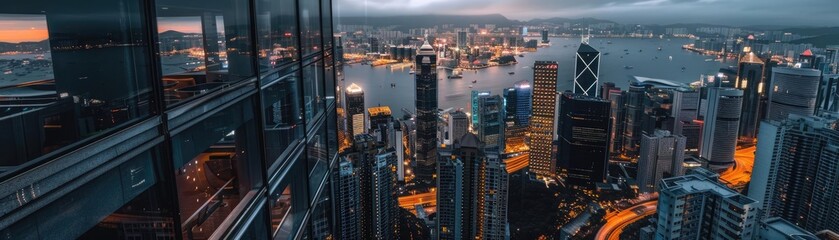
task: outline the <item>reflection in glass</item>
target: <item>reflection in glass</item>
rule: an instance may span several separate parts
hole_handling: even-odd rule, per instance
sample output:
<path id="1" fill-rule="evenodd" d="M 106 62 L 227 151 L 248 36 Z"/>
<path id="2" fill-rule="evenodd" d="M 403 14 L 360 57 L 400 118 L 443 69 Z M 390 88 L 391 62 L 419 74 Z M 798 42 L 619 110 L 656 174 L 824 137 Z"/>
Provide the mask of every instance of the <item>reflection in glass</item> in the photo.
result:
<path id="1" fill-rule="evenodd" d="M 335 238 L 332 231 L 334 223 L 332 212 L 332 201 L 331 182 L 329 178 L 327 178 L 325 187 L 319 198 L 315 204 L 315 207 L 312 214 L 311 229 L 311 239 L 320 240 L 330 240 Z"/>
<path id="2" fill-rule="evenodd" d="M 70 150 L 66 146 L 149 115 L 150 90 L 149 47 L 145 34 L 145 16 L 140 2 L 121 0 L 96 0 L 73 2 L 71 7 L 61 1 L 33 0 L 29 1 L 6 1 L 0 9 L 0 134 L 0 156 L 0 175 L 6 174 L 33 160 L 58 150 Z"/>
<path id="3" fill-rule="evenodd" d="M 260 72 L 264 75 L 274 69 L 285 64 L 298 60 L 298 44 L 297 39 L 298 34 L 297 27 L 296 0 L 256 0 L 256 17 L 258 32 L 258 44 L 259 64 Z"/>
<path id="4" fill-rule="evenodd" d="M 322 21 L 323 43 L 323 49 L 329 49 L 333 47 L 334 38 L 333 35 L 334 29 L 333 31 L 332 9 L 332 2 L 329 0 L 321 0 L 322 12 Z"/>
<path id="5" fill-rule="evenodd" d="M 290 239 L 292 232 L 294 223 L 293 218 L 291 215 L 292 199 L 291 186 L 287 186 L 280 192 L 278 192 L 271 195 L 270 204 L 271 220 L 272 232 L 276 238 L 273 239 Z"/>
<path id="6" fill-rule="evenodd" d="M 252 101 L 246 100 L 241 103 L 230 107 L 208 118 L 173 137 L 174 164 L 176 168 L 175 180 L 178 191 L 178 199 L 181 215 L 181 225 L 184 239 L 207 239 L 214 231 L 228 227 L 220 225 L 229 217 L 236 217 L 230 213 L 250 190 L 261 185 L 260 160 L 252 109 L 248 106 Z"/>
<path id="7" fill-rule="evenodd" d="M 168 104 L 176 103 L 200 95 L 253 76 L 251 53 L 252 48 L 249 33 L 248 1 L 221 0 L 201 1 L 157 0 L 157 20 L 161 67 L 163 78 L 164 95 Z"/>
<path id="8" fill-rule="evenodd" d="M 264 116 L 266 147 L 268 166 L 271 166 L 291 144 L 303 137 L 303 124 L 302 107 L 299 96 L 300 83 L 298 74 L 293 74 L 285 77 L 263 89 L 263 114 Z"/>
<path id="9" fill-rule="evenodd" d="M 330 54 L 324 58 L 323 64 L 324 76 L 324 82 L 325 80 L 324 86 L 326 103 L 327 107 L 335 102 L 336 95 L 335 74 L 334 56 Z"/>
<path id="10" fill-rule="evenodd" d="M 314 118 L 318 114 L 324 111 L 325 105 L 324 107 L 323 80 L 322 66 L 318 64 L 312 64 L 303 68 L 303 83 L 305 114 L 305 118 L 307 121 Z M 310 121 L 306 125 L 310 125 L 314 122 Z"/>
<path id="11" fill-rule="evenodd" d="M 309 192 L 311 197 L 313 197 L 327 172 L 328 168 L 328 150 L 326 142 L 326 125 L 322 125 L 317 131 L 317 134 L 309 140 L 307 149 L 309 177 Z"/>
<path id="12" fill-rule="evenodd" d="M 300 1 L 300 20 L 302 43 L 303 56 L 307 56 L 322 50 L 320 48 L 322 42 L 321 27 L 321 19 L 319 1 L 315 0 L 309 0 L 305 1 Z"/>

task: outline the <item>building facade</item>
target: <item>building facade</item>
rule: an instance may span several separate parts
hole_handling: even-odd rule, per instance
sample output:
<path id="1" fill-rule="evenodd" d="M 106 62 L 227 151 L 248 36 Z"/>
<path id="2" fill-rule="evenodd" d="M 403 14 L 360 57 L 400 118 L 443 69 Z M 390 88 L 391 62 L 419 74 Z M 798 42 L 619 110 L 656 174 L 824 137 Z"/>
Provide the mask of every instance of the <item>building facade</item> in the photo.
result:
<path id="1" fill-rule="evenodd" d="M 574 83 L 574 93 L 594 97 L 599 96 L 598 90 L 600 90 L 598 86 L 600 60 L 600 52 L 590 46 L 587 42 L 583 42 L 577 50 L 575 60 Z"/>
<path id="2" fill-rule="evenodd" d="M 657 205 L 655 239 L 753 239 L 754 231 L 758 212 L 757 208 L 758 203 L 754 200 L 742 195 L 718 182 L 718 175 L 703 169 L 697 169 L 700 173 L 693 173 L 683 176 L 664 179 L 659 182 L 659 199 Z"/>
<path id="3" fill-rule="evenodd" d="M 438 146 L 437 137 L 438 104 L 437 93 L 437 86 L 436 53 L 432 46 L 426 41 L 417 52 L 415 60 L 416 100 L 416 151 L 416 167 L 415 171 L 417 180 L 427 183 L 432 183 L 437 157 L 436 151 Z"/>
<path id="4" fill-rule="evenodd" d="M 637 180 L 640 192 L 648 193 L 656 191 L 657 184 L 661 179 L 683 175 L 683 171 L 682 167 L 685 154 L 686 137 L 679 135 L 672 135 L 669 131 L 661 130 L 657 130 L 651 135 L 645 134 L 642 138 L 640 156 L 638 162 L 638 169 Z"/>
<path id="5" fill-rule="evenodd" d="M 743 91 L 738 89 L 730 88 L 721 88 L 713 87 L 708 89 L 708 105 L 707 112 L 705 116 L 700 148 L 700 157 L 706 160 L 710 164 L 717 168 L 724 168 L 733 163 L 737 140 L 742 104 Z"/>
<path id="6" fill-rule="evenodd" d="M 834 213 L 839 212 L 839 205 L 832 196 L 839 194 L 836 182 L 839 171 L 839 133 L 837 126 L 839 117 L 835 112 L 818 116 L 800 116 L 792 113 L 784 122 L 766 121 L 762 122 L 752 178 L 749 188 L 749 196 L 759 201 L 762 212 L 761 218 L 780 217 L 811 232 L 825 230 L 839 231 L 839 217 Z"/>
<path id="7" fill-rule="evenodd" d="M 815 114 L 815 109 L 817 94 L 819 87 L 821 74 L 818 70 L 807 68 L 776 67 L 772 69 L 772 87 L 769 94 L 769 105 L 766 119 L 777 121 L 784 121 L 789 114 L 795 114 L 803 116 L 809 116 Z"/>
<path id="8" fill-rule="evenodd" d="M 44 74 L 1 87 L 12 92 L 29 92 L 15 103 L 7 102 L 9 91 L 1 91 L 0 104 L 16 113 L 0 116 L 2 167 L 0 178 L 4 202 L 0 211 L 0 236 L 12 239 L 321 239 L 342 238 L 334 225 L 331 169 L 337 166 L 337 113 L 334 53 L 331 1 L 262 0 L 182 1 L 66 1 L 8 2 L 1 11 L 4 15 L 32 17 L 50 27 L 44 37 L 49 44 L 43 51 Z M 182 21 L 195 28 L 183 33 L 171 26 Z"/>
<path id="9" fill-rule="evenodd" d="M 763 90 L 765 83 L 763 75 L 764 71 L 764 60 L 760 59 L 755 53 L 749 52 L 739 59 L 737 81 L 735 82 L 736 88 L 744 91 L 742 113 L 739 130 L 739 137 L 744 141 L 754 141 L 757 136 L 758 124 L 760 120 L 761 112 L 761 103 L 767 95 Z"/>
<path id="10" fill-rule="evenodd" d="M 564 177 L 566 184 L 581 188 L 594 189 L 597 183 L 606 183 L 608 167 L 611 120 L 610 110 L 611 102 L 599 98 L 568 92 L 561 93 L 558 132 L 559 142 L 557 159 L 559 167 L 557 174 Z"/>
<path id="11" fill-rule="evenodd" d="M 530 123 L 531 130 L 530 160 L 529 168 L 531 172 L 541 176 L 554 176 L 556 171 L 556 164 L 551 155 L 552 143 L 555 139 L 557 100 L 557 90 L 558 63 L 554 61 L 537 61 L 534 65 L 533 69 L 534 73 L 533 90 L 533 111 Z"/>

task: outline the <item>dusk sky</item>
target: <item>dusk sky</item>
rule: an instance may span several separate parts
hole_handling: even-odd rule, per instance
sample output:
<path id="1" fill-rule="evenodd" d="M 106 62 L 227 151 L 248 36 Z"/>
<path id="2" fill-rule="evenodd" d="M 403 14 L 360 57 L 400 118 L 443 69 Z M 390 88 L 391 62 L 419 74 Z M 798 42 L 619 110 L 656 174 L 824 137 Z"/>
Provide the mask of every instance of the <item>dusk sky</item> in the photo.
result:
<path id="1" fill-rule="evenodd" d="M 835 14 L 839 6 L 839 1 L 835 0 L 334 0 L 336 6 L 334 11 L 342 16 L 382 16 L 428 14 L 491 14 L 498 13 L 512 19 L 525 20 L 556 17 L 577 18 L 589 17 L 616 21 L 622 23 L 661 24 L 682 23 L 704 23 L 734 25 L 786 25 L 839 26 L 839 14 Z"/>

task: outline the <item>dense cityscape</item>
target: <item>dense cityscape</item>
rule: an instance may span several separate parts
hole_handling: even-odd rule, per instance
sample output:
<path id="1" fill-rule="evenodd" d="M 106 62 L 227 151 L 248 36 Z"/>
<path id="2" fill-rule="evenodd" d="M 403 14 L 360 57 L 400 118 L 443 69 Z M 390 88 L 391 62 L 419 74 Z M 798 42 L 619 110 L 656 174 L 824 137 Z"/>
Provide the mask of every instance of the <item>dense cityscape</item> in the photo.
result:
<path id="1" fill-rule="evenodd" d="M 428 4 L 334 0 L 217 0 L 202 2 L 175 0 L 96 0 L 69 3 L 49 0 L 10 3 L 0 14 L 0 161 L 0 239 L 652 239 L 839 239 L 839 29 L 829 17 L 776 15 L 796 24 L 749 24 L 755 14 L 743 14 L 741 24 L 711 13 L 688 23 L 667 14 L 619 11 L 608 19 L 565 12 L 570 19 L 516 6 L 509 19 L 496 0 L 487 0 L 488 7 L 462 14 L 439 5 L 475 4 L 467 0 Z M 568 6 L 572 9 L 676 8 L 678 1 L 657 0 Z M 721 6 L 719 1 L 705 0 L 685 3 Z M 690 20 L 696 13 L 679 9 Z M 386 14 L 393 8 L 405 13 Z"/>

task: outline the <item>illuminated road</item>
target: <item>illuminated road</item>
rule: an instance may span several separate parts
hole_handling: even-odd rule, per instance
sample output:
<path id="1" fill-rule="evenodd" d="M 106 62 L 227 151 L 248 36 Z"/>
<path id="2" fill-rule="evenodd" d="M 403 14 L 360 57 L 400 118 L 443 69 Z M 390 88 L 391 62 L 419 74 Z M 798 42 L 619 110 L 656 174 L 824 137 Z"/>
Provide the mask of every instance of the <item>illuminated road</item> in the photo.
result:
<path id="1" fill-rule="evenodd" d="M 750 180 L 752 170 L 754 165 L 755 151 L 757 147 L 748 147 L 736 151 L 735 156 L 735 165 L 720 174 L 720 179 L 730 187 L 733 188 L 740 188 L 745 186 Z"/>
<path id="2" fill-rule="evenodd" d="M 620 235 L 625 227 L 635 222 L 655 213 L 657 201 L 655 199 L 650 201 L 644 202 L 621 211 L 616 214 L 609 217 L 603 227 L 601 227 L 596 236 L 595 239 L 600 240 L 614 240 L 619 239 Z"/>
<path id="3" fill-rule="evenodd" d="M 432 191 L 427 193 L 420 193 L 412 195 L 399 197 L 398 202 L 399 200 L 399 206 L 407 210 L 414 210 L 414 207 L 418 204 L 425 206 L 436 206 L 436 192 Z"/>
<path id="4" fill-rule="evenodd" d="M 528 153 L 524 153 L 520 155 L 515 157 L 509 158 L 505 160 L 506 168 L 508 173 L 512 173 L 520 170 L 528 166 L 529 162 L 529 155 Z"/>
<path id="5" fill-rule="evenodd" d="M 595 238 L 599 240 L 609 240 L 618 239 L 624 228 L 633 223 L 655 213 L 657 200 L 653 200 L 635 205 L 615 214 L 607 214 L 606 223 L 598 232 Z M 752 170 L 754 163 L 754 153 L 756 146 L 738 149 L 735 155 L 735 165 L 726 170 L 720 174 L 720 181 L 732 188 L 744 187 L 750 180 Z M 644 207 L 644 212 L 641 214 L 634 212 L 640 207 Z"/>

